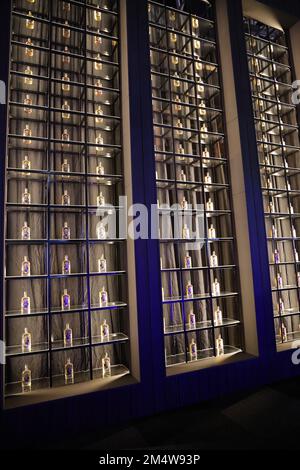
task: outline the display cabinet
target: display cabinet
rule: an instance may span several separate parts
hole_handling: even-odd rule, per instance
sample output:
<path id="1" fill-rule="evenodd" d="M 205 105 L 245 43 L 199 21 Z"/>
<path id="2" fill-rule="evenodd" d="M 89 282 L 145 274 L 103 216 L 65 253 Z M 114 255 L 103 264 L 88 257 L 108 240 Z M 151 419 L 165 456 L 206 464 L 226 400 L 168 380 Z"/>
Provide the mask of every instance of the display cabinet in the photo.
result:
<path id="1" fill-rule="evenodd" d="M 288 35 L 282 30 L 272 27 L 253 19 L 245 17 L 244 24 L 252 97 L 260 172 L 261 188 L 263 198 L 271 284 L 276 341 L 279 349 L 284 345 L 300 337 L 299 321 L 300 319 L 299 302 L 300 274 L 299 253 L 300 222 L 299 151 L 299 129 L 296 108 L 292 101 L 293 87 L 292 89 L 293 74 Z"/>
<path id="2" fill-rule="evenodd" d="M 200 1 L 193 11 L 175 9 L 175 2 L 148 2 L 153 118 L 154 154 L 155 158 L 160 255 L 162 302 L 161 313 L 163 318 L 166 367 L 185 365 L 206 359 L 214 361 L 216 357 L 233 355 L 243 350 L 243 332 L 237 255 L 231 193 L 230 176 L 224 120 L 221 73 L 219 63 L 214 2 Z"/>
<path id="3" fill-rule="evenodd" d="M 119 223 L 108 223 L 114 216 L 117 221 L 122 208 L 118 198 L 124 194 L 124 155 L 122 143 L 121 83 L 120 70 L 120 6 L 118 0 L 80 1 L 14 0 L 12 4 L 7 161 L 6 169 L 5 311 L 6 366 L 5 371 L 5 397 L 15 396 L 19 394 L 98 379 L 107 380 L 128 374 L 130 369 L 127 242 L 119 230 Z"/>

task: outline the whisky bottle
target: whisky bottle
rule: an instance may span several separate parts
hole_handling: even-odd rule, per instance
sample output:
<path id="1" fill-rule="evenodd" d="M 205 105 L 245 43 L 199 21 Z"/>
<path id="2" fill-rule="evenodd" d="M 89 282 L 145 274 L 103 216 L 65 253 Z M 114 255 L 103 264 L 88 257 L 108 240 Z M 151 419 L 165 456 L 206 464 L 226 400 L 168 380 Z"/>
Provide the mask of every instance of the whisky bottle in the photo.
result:
<path id="1" fill-rule="evenodd" d="M 31 168 L 31 163 L 27 154 L 26 156 L 25 154 L 24 159 L 22 162 L 22 169 L 25 170 L 30 170 Z"/>
<path id="2" fill-rule="evenodd" d="M 184 260 L 184 268 L 187 269 L 191 269 L 192 267 L 192 259 L 190 255 L 189 256 L 189 252 L 186 252 L 186 254 Z"/>
<path id="3" fill-rule="evenodd" d="M 276 238 L 277 238 L 278 234 L 277 229 L 275 226 L 276 225 L 272 225 L 271 233 L 271 237 Z"/>
<path id="4" fill-rule="evenodd" d="M 69 195 L 67 190 L 64 190 L 64 192 L 62 196 L 62 205 L 67 206 L 71 205 L 70 204 L 70 195 Z"/>
<path id="5" fill-rule="evenodd" d="M 101 341 L 109 340 L 109 325 L 108 325 L 106 320 L 104 318 L 104 320 L 100 327 L 100 331 Z"/>
<path id="6" fill-rule="evenodd" d="M 26 45 L 25 52 L 25 56 L 31 58 L 34 56 L 34 49 L 30 46 L 34 46 L 33 45 L 31 38 L 28 38 L 25 43 Z"/>
<path id="7" fill-rule="evenodd" d="M 207 114 L 205 101 L 203 100 L 201 100 L 200 105 L 199 111 L 199 115 L 200 119 L 204 119 L 204 118 L 206 115 Z"/>
<path id="8" fill-rule="evenodd" d="M 182 144 L 179 144 L 178 151 L 179 154 L 181 155 L 185 154 L 185 150 Z"/>
<path id="9" fill-rule="evenodd" d="M 177 35 L 174 33 L 170 33 L 170 42 L 174 44 L 177 42 Z"/>
<path id="10" fill-rule="evenodd" d="M 69 259 L 68 255 L 65 255 L 63 260 L 62 263 L 62 274 L 65 275 L 70 275 L 71 273 L 71 263 Z"/>
<path id="11" fill-rule="evenodd" d="M 104 224 L 101 222 L 99 222 L 96 229 L 97 237 L 99 240 L 103 240 L 107 238 L 107 233 Z"/>
<path id="12" fill-rule="evenodd" d="M 222 311 L 221 310 L 219 306 L 217 306 L 217 308 L 214 313 L 214 322 L 216 326 L 218 326 L 222 325 L 223 321 Z"/>
<path id="13" fill-rule="evenodd" d="M 202 99 L 202 94 L 203 94 L 205 90 L 202 78 L 200 77 L 198 77 L 197 84 L 197 97 L 198 99 Z"/>
<path id="14" fill-rule="evenodd" d="M 97 22 L 101 22 L 102 15 L 100 9 L 99 4 L 94 11 L 94 20 Z"/>
<path id="15" fill-rule="evenodd" d="M 95 89 L 95 97 L 99 97 L 103 95 L 103 90 L 101 89 L 103 85 L 102 84 L 101 80 L 99 78 L 95 83 L 95 87 L 98 87 L 96 88 Z"/>
<path id="16" fill-rule="evenodd" d="M 199 26 L 199 20 L 196 18 L 192 18 L 192 27 L 193 29 L 197 29 Z"/>
<path id="17" fill-rule="evenodd" d="M 23 131 L 23 137 L 26 137 L 23 139 L 23 143 L 28 145 L 32 144 L 32 140 L 29 138 L 32 137 L 32 130 L 31 130 L 29 125 L 27 123 Z"/>
<path id="18" fill-rule="evenodd" d="M 67 146 L 69 146 L 70 136 L 67 129 L 65 129 L 62 134 L 62 141 L 65 143 L 62 143 L 62 147 Z"/>
<path id="19" fill-rule="evenodd" d="M 179 135 L 183 135 L 183 125 L 182 123 L 178 118 L 177 123 L 177 128 L 179 129 L 176 129 L 176 133 Z"/>
<path id="20" fill-rule="evenodd" d="M 26 329 L 25 327 L 24 332 L 22 335 L 22 352 L 31 352 L 31 334 L 29 333 L 27 327 Z"/>
<path id="21" fill-rule="evenodd" d="M 220 294 L 220 285 L 217 279 L 216 278 L 212 285 L 212 295 L 215 296 L 219 296 Z"/>
<path id="22" fill-rule="evenodd" d="M 68 12 L 72 11 L 71 10 L 71 4 L 65 1 L 63 1 L 63 11 Z"/>
<path id="23" fill-rule="evenodd" d="M 180 112 L 182 109 L 181 101 L 179 96 L 177 95 L 176 94 L 175 101 L 175 110 L 178 112 Z"/>
<path id="24" fill-rule="evenodd" d="M 70 164 L 69 164 L 67 159 L 64 159 L 63 163 L 62 164 L 61 171 L 64 173 L 70 173 Z"/>
<path id="25" fill-rule="evenodd" d="M 282 277 L 280 273 L 277 273 L 277 276 L 276 281 L 278 282 L 276 282 L 278 289 L 282 289 L 283 287 L 283 281 Z"/>
<path id="26" fill-rule="evenodd" d="M 64 54 L 62 56 L 62 60 L 63 64 L 70 64 L 71 60 L 70 54 L 69 56 L 70 51 L 67 45 L 66 47 L 65 45 L 64 50 Z"/>
<path id="27" fill-rule="evenodd" d="M 279 300 L 279 312 L 281 315 L 284 314 L 285 309 L 283 300 L 282 299 L 281 297 Z"/>
<path id="28" fill-rule="evenodd" d="M 67 362 L 65 365 L 65 384 L 73 384 L 74 382 L 74 367 L 69 357 L 67 360 Z"/>
<path id="29" fill-rule="evenodd" d="M 282 340 L 284 342 L 288 342 L 288 336 L 287 329 L 284 323 L 282 322 L 281 326 L 281 330 Z"/>
<path id="30" fill-rule="evenodd" d="M 179 181 L 185 182 L 187 181 L 187 177 L 184 171 L 185 170 L 181 170 L 179 176 Z"/>
<path id="31" fill-rule="evenodd" d="M 101 191 L 100 193 L 97 197 L 97 204 L 98 208 L 100 206 L 105 206 L 105 198 L 102 193 Z"/>
<path id="32" fill-rule="evenodd" d="M 210 266 L 213 267 L 218 267 L 218 257 L 215 252 L 214 250 L 212 254 L 210 257 Z"/>
<path id="33" fill-rule="evenodd" d="M 109 356 L 107 351 L 102 359 L 102 377 L 105 378 L 111 376 L 111 361 Z"/>
<path id="34" fill-rule="evenodd" d="M 214 204 L 211 199 L 212 198 L 209 198 L 206 204 L 206 210 L 209 211 L 214 211 Z"/>
<path id="35" fill-rule="evenodd" d="M 224 354 L 224 342 L 221 336 L 222 335 L 219 335 L 216 341 L 216 352 L 217 356 L 225 355 Z"/>
<path id="36" fill-rule="evenodd" d="M 102 38 L 103 37 L 99 36 L 100 35 L 100 31 L 98 28 L 97 33 L 96 37 L 95 35 L 94 38 L 94 45 L 97 46 L 101 46 L 103 41 L 102 42 Z"/>
<path id="37" fill-rule="evenodd" d="M 25 367 L 22 373 L 22 389 L 23 393 L 30 392 L 31 392 L 32 383 L 31 382 L 31 371 L 29 370 L 27 365 L 25 365 Z"/>
<path id="38" fill-rule="evenodd" d="M 24 277 L 30 276 L 30 263 L 27 256 L 24 256 L 24 258 L 21 267 L 21 276 Z"/>
<path id="39" fill-rule="evenodd" d="M 66 222 L 65 221 L 62 229 L 62 239 L 65 240 L 70 240 L 71 236 L 71 231 L 69 226 L 68 228 L 68 223 Z"/>
<path id="40" fill-rule="evenodd" d="M 186 199 L 185 198 L 184 196 L 181 202 L 180 206 L 182 210 L 187 210 L 188 208 L 188 203 Z"/>
<path id="41" fill-rule="evenodd" d="M 30 314 L 31 308 L 30 301 L 30 297 L 28 296 L 26 291 L 25 290 L 22 298 L 21 301 L 21 314 Z"/>
<path id="42" fill-rule="evenodd" d="M 103 118 L 98 116 L 103 116 L 103 111 L 101 106 L 99 104 L 96 108 L 95 113 L 97 117 L 95 119 L 96 123 L 99 124 L 103 123 Z"/>
<path id="43" fill-rule="evenodd" d="M 31 204 L 31 195 L 28 190 L 28 188 L 25 188 L 24 192 L 22 196 L 22 204 Z"/>
<path id="44" fill-rule="evenodd" d="M 275 249 L 274 252 L 273 256 L 274 262 L 275 264 L 279 264 L 280 262 L 280 258 L 279 253 L 277 249 Z"/>
<path id="45" fill-rule="evenodd" d="M 105 174 L 105 170 L 104 167 L 100 161 L 96 168 L 96 174 L 100 176 L 103 176 Z"/>
<path id="46" fill-rule="evenodd" d="M 213 225 L 211 224 L 208 230 L 208 238 L 211 239 L 216 239 L 216 231 Z"/>
<path id="47" fill-rule="evenodd" d="M 190 237 L 190 231 L 187 225 L 188 224 L 184 224 L 182 231 L 182 238 L 185 239 L 189 239 Z"/>
<path id="48" fill-rule="evenodd" d="M 197 345 L 194 338 L 193 338 L 189 346 L 190 360 L 193 361 L 197 360 Z"/>
<path id="49" fill-rule="evenodd" d="M 29 94 L 27 94 L 23 102 L 24 104 L 24 112 L 29 115 L 33 113 L 33 111 L 32 109 L 27 107 L 28 106 L 32 106 L 33 102 L 32 99 L 31 99 Z"/>
<path id="50" fill-rule="evenodd" d="M 70 310 L 70 295 L 68 293 L 67 289 L 64 289 L 64 292 L 61 297 L 61 304 L 62 310 Z"/>
<path id="51" fill-rule="evenodd" d="M 33 73 L 31 68 L 29 67 L 31 66 L 27 66 L 24 72 L 26 76 L 24 78 L 24 83 L 27 85 L 31 86 L 33 83 L 33 79 L 32 77 Z"/>
<path id="52" fill-rule="evenodd" d="M 194 310 L 191 310 L 188 317 L 188 325 L 190 329 L 195 329 L 196 327 L 196 317 L 193 311 Z"/>
<path id="53" fill-rule="evenodd" d="M 108 303 L 108 294 L 104 286 L 101 291 L 99 293 L 99 301 L 100 307 L 107 307 Z"/>
<path id="54" fill-rule="evenodd" d="M 72 347 L 73 343 L 73 335 L 72 330 L 70 327 L 69 323 L 67 323 L 64 330 L 64 347 Z"/>
<path id="55" fill-rule="evenodd" d="M 62 77 L 62 81 L 63 81 L 62 85 L 62 89 L 65 93 L 66 92 L 70 91 L 70 78 L 67 73 L 63 73 L 65 74 Z"/>
<path id="56" fill-rule="evenodd" d="M 22 240 L 30 240 L 31 235 L 30 228 L 28 225 L 27 221 L 25 221 L 23 227 L 22 226 L 22 231 L 21 236 Z"/>
<path id="57" fill-rule="evenodd" d="M 193 286 L 190 281 L 189 280 L 186 286 L 186 297 L 188 298 L 192 298 L 194 297 L 194 293 Z"/>
<path id="58" fill-rule="evenodd" d="M 62 33 L 63 38 L 66 39 L 70 39 L 71 33 L 71 32 L 68 26 L 69 26 L 69 25 L 68 21 L 65 21 Z"/>
<path id="59" fill-rule="evenodd" d="M 202 157 L 205 161 L 205 159 L 209 159 L 210 157 L 210 153 L 208 149 L 206 148 L 208 147 L 205 147 L 203 153 L 202 152 Z"/>
<path id="60" fill-rule="evenodd" d="M 103 145 L 104 144 L 104 140 L 101 134 L 100 132 L 96 138 L 95 142 L 97 146 L 96 147 L 96 152 L 100 152 L 104 149 L 101 147 L 99 147 L 99 145 Z"/>
<path id="61" fill-rule="evenodd" d="M 94 62 L 94 69 L 97 71 L 101 71 L 103 67 L 102 62 L 98 62 L 101 61 L 101 55 L 98 53 L 95 59 L 97 59 Z"/>
<path id="62" fill-rule="evenodd" d="M 199 73 L 197 72 L 202 72 L 203 68 L 203 64 L 200 62 L 195 62 L 195 65 L 196 73 L 199 77 Z M 196 51 L 195 54 L 196 55 L 197 55 Z"/>
<path id="63" fill-rule="evenodd" d="M 179 61 L 179 57 L 178 56 L 174 56 L 174 54 L 171 58 L 171 61 L 173 65 L 178 65 Z"/>
<path id="64" fill-rule="evenodd" d="M 179 88 L 180 86 L 180 82 L 179 77 L 177 72 L 175 72 L 174 75 L 175 79 L 174 77 L 173 82 L 175 88 Z"/>
<path id="65" fill-rule="evenodd" d="M 29 10 L 28 15 L 31 18 L 26 18 L 26 29 L 30 30 L 34 30 L 35 28 L 35 22 L 33 18 L 32 12 L 30 11 Z"/>
<path id="66" fill-rule="evenodd" d="M 204 180 L 206 184 L 212 184 L 212 179 L 208 171 L 205 176 L 205 180 Z"/>
<path id="67" fill-rule="evenodd" d="M 171 22 L 175 22 L 176 20 L 176 13 L 173 11 L 169 11 L 168 13 L 169 19 Z"/>
<path id="68" fill-rule="evenodd" d="M 267 178 L 267 187 L 268 189 L 272 189 L 273 188 L 272 181 L 270 178 Z"/>
<path id="69" fill-rule="evenodd" d="M 104 255 L 102 254 L 100 259 L 98 259 L 98 271 L 99 273 L 103 273 L 107 272 L 107 261 L 104 257 Z"/>
<path id="70" fill-rule="evenodd" d="M 70 118 L 70 113 L 67 111 L 70 111 L 70 104 L 69 106 L 68 101 L 64 101 L 64 103 L 62 107 L 63 110 L 62 115 L 62 119 L 67 120 L 71 119 Z"/>

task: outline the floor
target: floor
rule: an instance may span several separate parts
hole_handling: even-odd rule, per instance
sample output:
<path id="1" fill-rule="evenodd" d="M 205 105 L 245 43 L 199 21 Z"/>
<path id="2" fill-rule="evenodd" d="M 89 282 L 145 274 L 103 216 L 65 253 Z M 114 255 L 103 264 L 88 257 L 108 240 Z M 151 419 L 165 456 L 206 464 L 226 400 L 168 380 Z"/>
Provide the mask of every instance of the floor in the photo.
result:
<path id="1" fill-rule="evenodd" d="M 91 450 L 148 449 L 174 449 L 221 450 L 234 449 L 238 450 L 247 449 L 299 449 L 300 394 L 300 377 L 260 389 L 252 393 L 233 397 L 226 399 L 174 411 L 141 420 L 129 426 L 112 430 L 106 434 L 96 434 L 83 436 L 69 443 L 65 442 L 56 447 L 67 449 L 73 448 Z"/>

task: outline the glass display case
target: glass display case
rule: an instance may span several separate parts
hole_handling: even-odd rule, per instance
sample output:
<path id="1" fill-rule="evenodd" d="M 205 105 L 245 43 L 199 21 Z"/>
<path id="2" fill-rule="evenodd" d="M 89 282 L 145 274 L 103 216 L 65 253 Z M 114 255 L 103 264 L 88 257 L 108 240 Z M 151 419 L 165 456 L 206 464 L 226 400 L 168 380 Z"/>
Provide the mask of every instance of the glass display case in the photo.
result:
<path id="1" fill-rule="evenodd" d="M 296 106 L 292 102 L 292 85 L 293 77 L 288 38 L 285 32 L 250 18 L 244 18 L 244 24 L 252 97 L 260 172 L 261 188 L 263 199 L 273 305 L 276 340 L 278 346 L 291 342 L 300 337 L 299 321 L 300 317 L 299 304 L 300 270 L 299 258 L 300 242 L 300 222 L 299 149 L 299 128 L 297 120 Z"/>
<path id="2" fill-rule="evenodd" d="M 195 362 L 238 353 L 243 349 L 243 332 L 236 244 L 232 204 L 229 167 L 223 109 L 223 102 L 213 2 L 199 2 L 196 11 L 177 10 L 174 2 L 148 2 L 153 113 L 154 153 L 156 172 L 162 299 L 166 367 Z"/>
<path id="3" fill-rule="evenodd" d="M 118 223 L 113 231 L 107 220 L 111 217 L 117 218 L 121 209 L 119 198 L 124 192 L 121 104 L 119 4 L 117 0 L 81 1 L 13 0 L 12 5 L 12 20 L 7 161 L 6 170 L 5 307 L 5 333 L 6 347 L 5 392 L 7 397 L 21 393 L 109 377 L 128 375 L 130 368 L 128 286 L 127 269 L 127 241 L 120 235 Z"/>

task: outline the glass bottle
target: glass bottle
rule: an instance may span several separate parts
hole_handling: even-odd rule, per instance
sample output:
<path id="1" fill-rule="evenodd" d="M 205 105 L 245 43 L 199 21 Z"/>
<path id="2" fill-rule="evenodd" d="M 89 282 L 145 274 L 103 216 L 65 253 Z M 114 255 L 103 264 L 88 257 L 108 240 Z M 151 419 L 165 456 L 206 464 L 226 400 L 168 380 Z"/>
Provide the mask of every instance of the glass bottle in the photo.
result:
<path id="1" fill-rule="evenodd" d="M 186 297 L 189 298 L 193 298 L 194 295 L 193 286 L 189 280 L 186 286 Z"/>
<path id="2" fill-rule="evenodd" d="M 62 56 L 62 60 L 63 64 L 70 64 L 71 60 L 70 54 L 69 56 L 70 51 L 67 45 L 66 47 L 65 45 L 64 50 L 64 54 Z"/>
<path id="3" fill-rule="evenodd" d="M 282 277 L 280 273 L 277 273 L 276 282 L 278 288 L 281 289 L 283 288 L 283 281 Z"/>
<path id="4" fill-rule="evenodd" d="M 32 77 L 33 73 L 31 68 L 29 67 L 31 66 L 27 66 L 25 69 L 24 73 L 25 75 L 24 79 L 24 83 L 31 86 L 33 83 L 33 79 Z"/>
<path id="5" fill-rule="evenodd" d="M 67 120 L 71 119 L 70 118 L 70 113 L 67 111 L 70 111 L 70 104 L 69 106 L 68 101 L 65 100 L 63 105 L 62 108 L 63 110 L 62 115 L 62 119 Z"/>
<path id="6" fill-rule="evenodd" d="M 22 240 L 30 240 L 31 234 L 30 227 L 28 225 L 27 221 L 25 221 L 23 226 L 22 229 L 22 237 L 21 235 Z"/>
<path id="7" fill-rule="evenodd" d="M 188 224 L 184 224 L 182 234 L 182 238 L 185 239 L 189 239 L 190 237 L 190 231 L 187 225 Z"/>
<path id="8" fill-rule="evenodd" d="M 288 336 L 287 329 L 284 323 L 282 322 L 281 326 L 281 330 L 282 340 L 284 342 L 288 342 Z"/>
<path id="9" fill-rule="evenodd" d="M 178 153 L 182 155 L 185 154 L 185 150 L 182 144 L 179 144 Z"/>
<path id="10" fill-rule="evenodd" d="M 27 327 L 26 329 L 25 327 L 24 332 L 22 335 L 22 352 L 31 352 L 31 334 L 29 333 Z"/>
<path id="11" fill-rule="evenodd" d="M 97 71 L 101 71 L 103 67 L 102 62 L 100 62 L 101 60 L 101 56 L 102 55 L 98 54 L 97 55 L 94 62 L 94 69 Z"/>
<path id="12" fill-rule="evenodd" d="M 271 233 L 271 237 L 276 238 L 277 238 L 278 233 L 277 231 L 277 227 L 276 229 L 275 225 L 272 225 Z"/>
<path id="13" fill-rule="evenodd" d="M 73 343 L 73 337 L 72 330 L 70 327 L 69 323 L 67 323 L 64 330 L 64 347 L 72 347 Z"/>
<path id="14" fill-rule="evenodd" d="M 101 89 L 103 85 L 102 84 L 101 80 L 99 78 L 95 83 L 95 87 L 98 87 L 95 90 L 95 97 L 99 97 L 103 95 L 103 90 Z"/>
<path id="15" fill-rule="evenodd" d="M 219 296 L 220 294 L 220 285 L 217 279 L 216 278 L 212 285 L 212 295 L 215 296 Z"/>
<path id="16" fill-rule="evenodd" d="M 71 32 L 68 26 L 69 26 L 69 25 L 68 21 L 65 21 L 62 34 L 64 39 L 70 39 L 71 33 Z"/>
<path id="17" fill-rule="evenodd" d="M 194 310 L 190 310 L 190 312 L 188 318 L 188 324 L 190 329 L 195 329 L 196 327 L 196 317 L 193 311 Z"/>
<path id="18" fill-rule="evenodd" d="M 170 33 L 170 42 L 174 44 L 177 42 L 177 35 L 174 33 Z"/>
<path id="19" fill-rule="evenodd" d="M 299 262 L 299 255 L 297 249 L 294 249 L 294 255 L 296 264 L 297 263 Z"/>
<path id="20" fill-rule="evenodd" d="M 96 231 L 97 233 L 97 237 L 99 240 L 103 240 L 107 238 L 107 235 L 105 227 L 103 223 L 101 222 L 100 221 L 97 225 Z"/>
<path id="21" fill-rule="evenodd" d="M 186 254 L 184 260 L 184 268 L 187 269 L 191 269 L 192 267 L 192 259 L 189 253 L 190 252 L 186 252 Z"/>
<path id="22" fill-rule="evenodd" d="M 94 20 L 97 22 L 101 22 L 102 15 L 100 9 L 99 4 L 94 11 Z"/>
<path id="23" fill-rule="evenodd" d="M 24 112 L 29 115 L 33 113 L 33 111 L 32 109 L 27 107 L 28 106 L 32 106 L 33 102 L 32 99 L 31 99 L 29 94 L 27 94 L 25 98 L 23 104 L 24 102 Z"/>
<path id="24" fill-rule="evenodd" d="M 23 393 L 30 392 L 31 392 L 32 383 L 31 380 L 31 372 L 26 364 L 25 367 L 22 373 L 22 389 Z"/>
<path id="25" fill-rule="evenodd" d="M 199 26 L 199 20 L 196 18 L 192 18 L 192 27 L 193 29 L 197 29 Z"/>
<path id="26" fill-rule="evenodd" d="M 21 314 L 30 314 L 31 308 L 30 301 L 30 297 L 28 296 L 26 291 L 25 290 L 22 298 L 21 301 Z"/>
<path id="27" fill-rule="evenodd" d="M 179 77 L 177 72 L 175 72 L 174 75 L 175 78 L 173 80 L 173 84 L 175 88 L 179 88 L 180 86 L 180 82 Z"/>
<path id="28" fill-rule="evenodd" d="M 216 355 L 219 356 L 224 355 L 224 342 L 222 338 L 221 333 L 216 340 Z"/>
<path id="29" fill-rule="evenodd" d="M 74 382 L 74 367 L 69 357 L 67 360 L 67 362 L 65 365 L 65 384 L 73 384 Z"/>
<path id="30" fill-rule="evenodd" d="M 35 22 L 33 18 L 32 12 L 30 11 L 29 10 L 28 15 L 31 18 L 26 18 L 26 29 L 30 30 L 34 30 L 35 28 Z"/>
<path id="31" fill-rule="evenodd" d="M 100 329 L 101 341 L 108 340 L 109 340 L 109 325 L 108 325 L 106 320 L 104 319 L 103 323 L 101 325 Z"/>
<path id="32" fill-rule="evenodd" d="M 190 360 L 193 361 L 197 360 L 197 345 L 194 338 L 193 338 L 189 346 Z"/>
<path id="33" fill-rule="evenodd" d="M 101 191 L 100 193 L 97 197 L 97 206 L 104 206 L 105 204 L 105 198 L 102 193 Z"/>
<path id="34" fill-rule="evenodd" d="M 27 256 L 24 256 L 24 258 L 21 267 L 21 276 L 24 277 L 30 276 L 31 269 L 30 267 L 30 263 Z"/>
<path id="35" fill-rule="evenodd" d="M 98 28 L 97 33 L 98 35 L 94 36 L 94 42 L 95 46 L 101 46 L 102 44 L 102 40 L 101 36 L 98 36 L 100 35 L 100 31 Z"/>
<path id="36" fill-rule="evenodd" d="M 69 195 L 67 190 L 64 190 L 64 192 L 62 196 L 62 205 L 67 206 L 71 205 L 70 204 L 70 195 Z"/>
<path id="37" fill-rule="evenodd" d="M 70 91 L 70 83 L 67 82 L 70 82 L 70 78 L 67 73 L 63 73 L 65 74 L 62 77 L 62 82 L 63 80 L 62 86 L 62 90 L 65 92 Z"/>
<path id="38" fill-rule="evenodd" d="M 206 148 L 208 147 L 205 147 L 203 152 L 202 154 L 202 158 L 205 159 L 209 159 L 210 157 L 210 153 L 208 149 Z"/>
<path id="39" fill-rule="evenodd" d="M 71 236 L 71 232 L 70 227 L 69 227 L 67 222 L 64 222 L 64 224 L 62 228 L 62 239 L 65 240 L 70 240 Z"/>
<path id="40" fill-rule="evenodd" d="M 221 310 L 219 306 L 217 306 L 217 308 L 214 313 L 214 322 L 216 326 L 218 326 L 222 325 L 223 321 L 222 311 Z"/>
<path id="41" fill-rule="evenodd" d="M 26 45 L 25 49 L 25 53 L 26 57 L 33 57 L 34 55 L 34 48 L 33 50 L 31 46 L 33 46 L 32 40 L 29 37 L 25 43 Z"/>
<path id="42" fill-rule="evenodd" d="M 177 65 L 179 63 L 179 59 L 178 56 L 172 56 L 171 59 L 171 61 L 173 65 Z"/>
<path id="43" fill-rule="evenodd" d="M 22 162 L 22 169 L 25 170 L 30 170 L 31 168 L 31 163 L 27 154 L 26 156 L 25 154 L 24 159 Z"/>
<path id="44" fill-rule="evenodd" d="M 162 286 L 161 293 L 162 297 L 162 301 L 166 300 L 165 299 L 164 289 Z"/>
<path id="45" fill-rule="evenodd" d="M 198 77 L 197 90 L 197 98 L 200 99 L 201 99 L 201 94 L 203 94 L 205 90 L 204 88 L 203 81 L 201 77 Z"/>
<path id="46" fill-rule="evenodd" d="M 63 163 L 62 164 L 61 171 L 64 173 L 70 173 L 70 164 L 69 164 L 67 159 L 64 159 Z"/>
<path id="47" fill-rule="evenodd" d="M 108 303 L 108 294 L 104 286 L 101 291 L 99 293 L 99 299 L 100 307 L 107 307 Z"/>
<path id="48" fill-rule="evenodd" d="M 185 198 L 184 196 L 183 198 L 180 205 L 182 210 L 187 210 L 188 208 L 188 203 L 186 199 Z"/>
<path id="49" fill-rule="evenodd" d="M 64 129 L 63 133 L 62 134 L 62 141 L 66 143 L 62 143 L 62 146 L 66 145 L 69 146 L 70 136 L 67 129 Z"/>
<path id="50" fill-rule="evenodd" d="M 31 203 L 31 195 L 28 190 L 28 188 L 25 188 L 24 192 L 22 196 L 22 204 L 26 204 L 26 205 Z"/>
<path id="51" fill-rule="evenodd" d="M 98 259 L 98 272 L 101 273 L 107 272 L 107 260 L 105 259 L 103 254 L 102 254 L 100 259 Z"/>
<path id="52" fill-rule="evenodd" d="M 179 175 L 179 180 L 183 182 L 186 182 L 187 181 L 187 177 L 184 171 L 185 170 L 181 170 L 180 174 Z"/>
<path id="53" fill-rule="evenodd" d="M 31 130 L 29 125 L 27 123 L 23 131 L 23 137 L 26 137 L 23 139 L 23 143 L 28 145 L 32 144 L 32 140 L 30 138 L 32 135 L 32 130 Z"/>
<path id="54" fill-rule="evenodd" d="M 69 259 L 68 255 L 65 255 L 63 260 L 62 263 L 62 274 L 65 275 L 70 275 L 71 273 L 71 263 Z"/>
<path id="55" fill-rule="evenodd" d="M 280 262 L 280 258 L 279 253 L 277 249 L 275 249 L 274 252 L 273 256 L 274 260 L 275 265 L 276 264 L 279 264 Z"/>
<path id="56" fill-rule="evenodd" d="M 209 211 L 214 211 L 214 204 L 212 200 L 210 199 L 212 198 L 209 198 L 206 204 L 206 210 Z"/>
<path id="57" fill-rule="evenodd" d="M 100 161 L 96 168 L 96 174 L 100 176 L 103 176 L 105 173 L 105 169 L 101 162 Z"/>
<path id="58" fill-rule="evenodd" d="M 213 225 L 211 224 L 208 231 L 208 238 L 211 239 L 215 239 L 216 237 L 216 231 Z"/>
<path id="59" fill-rule="evenodd" d="M 284 314 L 285 309 L 283 300 L 282 299 L 281 297 L 279 300 L 279 312 L 280 314 Z"/>
<path id="60" fill-rule="evenodd" d="M 216 251 L 213 251 L 211 256 L 210 257 L 210 266 L 213 267 L 218 267 L 218 257 L 215 252 Z"/>
<path id="61" fill-rule="evenodd" d="M 175 101 L 175 110 L 178 112 L 182 110 L 182 107 L 180 103 L 181 103 L 180 97 L 177 95 L 176 94 Z"/>
<path id="62" fill-rule="evenodd" d="M 63 1 L 63 11 L 68 12 L 72 11 L 71 10 L 71 4 L 69 2 Z"/>
<path id="63" fill-rule="evenodd" d="M 205 182 L 206 184 L 210 184 L 212 183 L 212 179 L 209 172 L 207 172 L 205 176 Z"/>
<path id="64" fill-rule="evenodd" d="M 103 111 L 101 106 L 99 104 L 96 108 L 95 113 L 97 117 L 96 116 L 95 120 L 97 124 L 103 123 L 103 118 L 98 116 L 103 116 Z"/>
<path id="65" fill-rule="evenodd" d="M 67 289 L 64 289 L 64 292 L 61 297 L 61 304 L 62 310 L 70 310 L 70 295 L 68 293 Z"/>
<path id="66" fill-rule="evenodd" d="M 102 359 L 102 376 L 103 378 L 111 376 L 111 361 L 109 356 L 107 351 Z"/>
<path id="67" fill-rule="evenodd" d="M 177 128 L 179 129 L 176 129 L 176 133 L 179 135 L 183 135 L 183 125 L 182 123 L 178 118 L 177 123 Z"/>
<path id="68" fill-rule="evenodd" d="M 101 147 L 99 147 L 99 145 L 103 145 L 104 143 L 103 137 L 102 136 L 100 132 L 96 138 L 95 142 L 97 146 L 96 147 L 96 152 L 99 152 L 103 150 L 103 148 Z"/>

